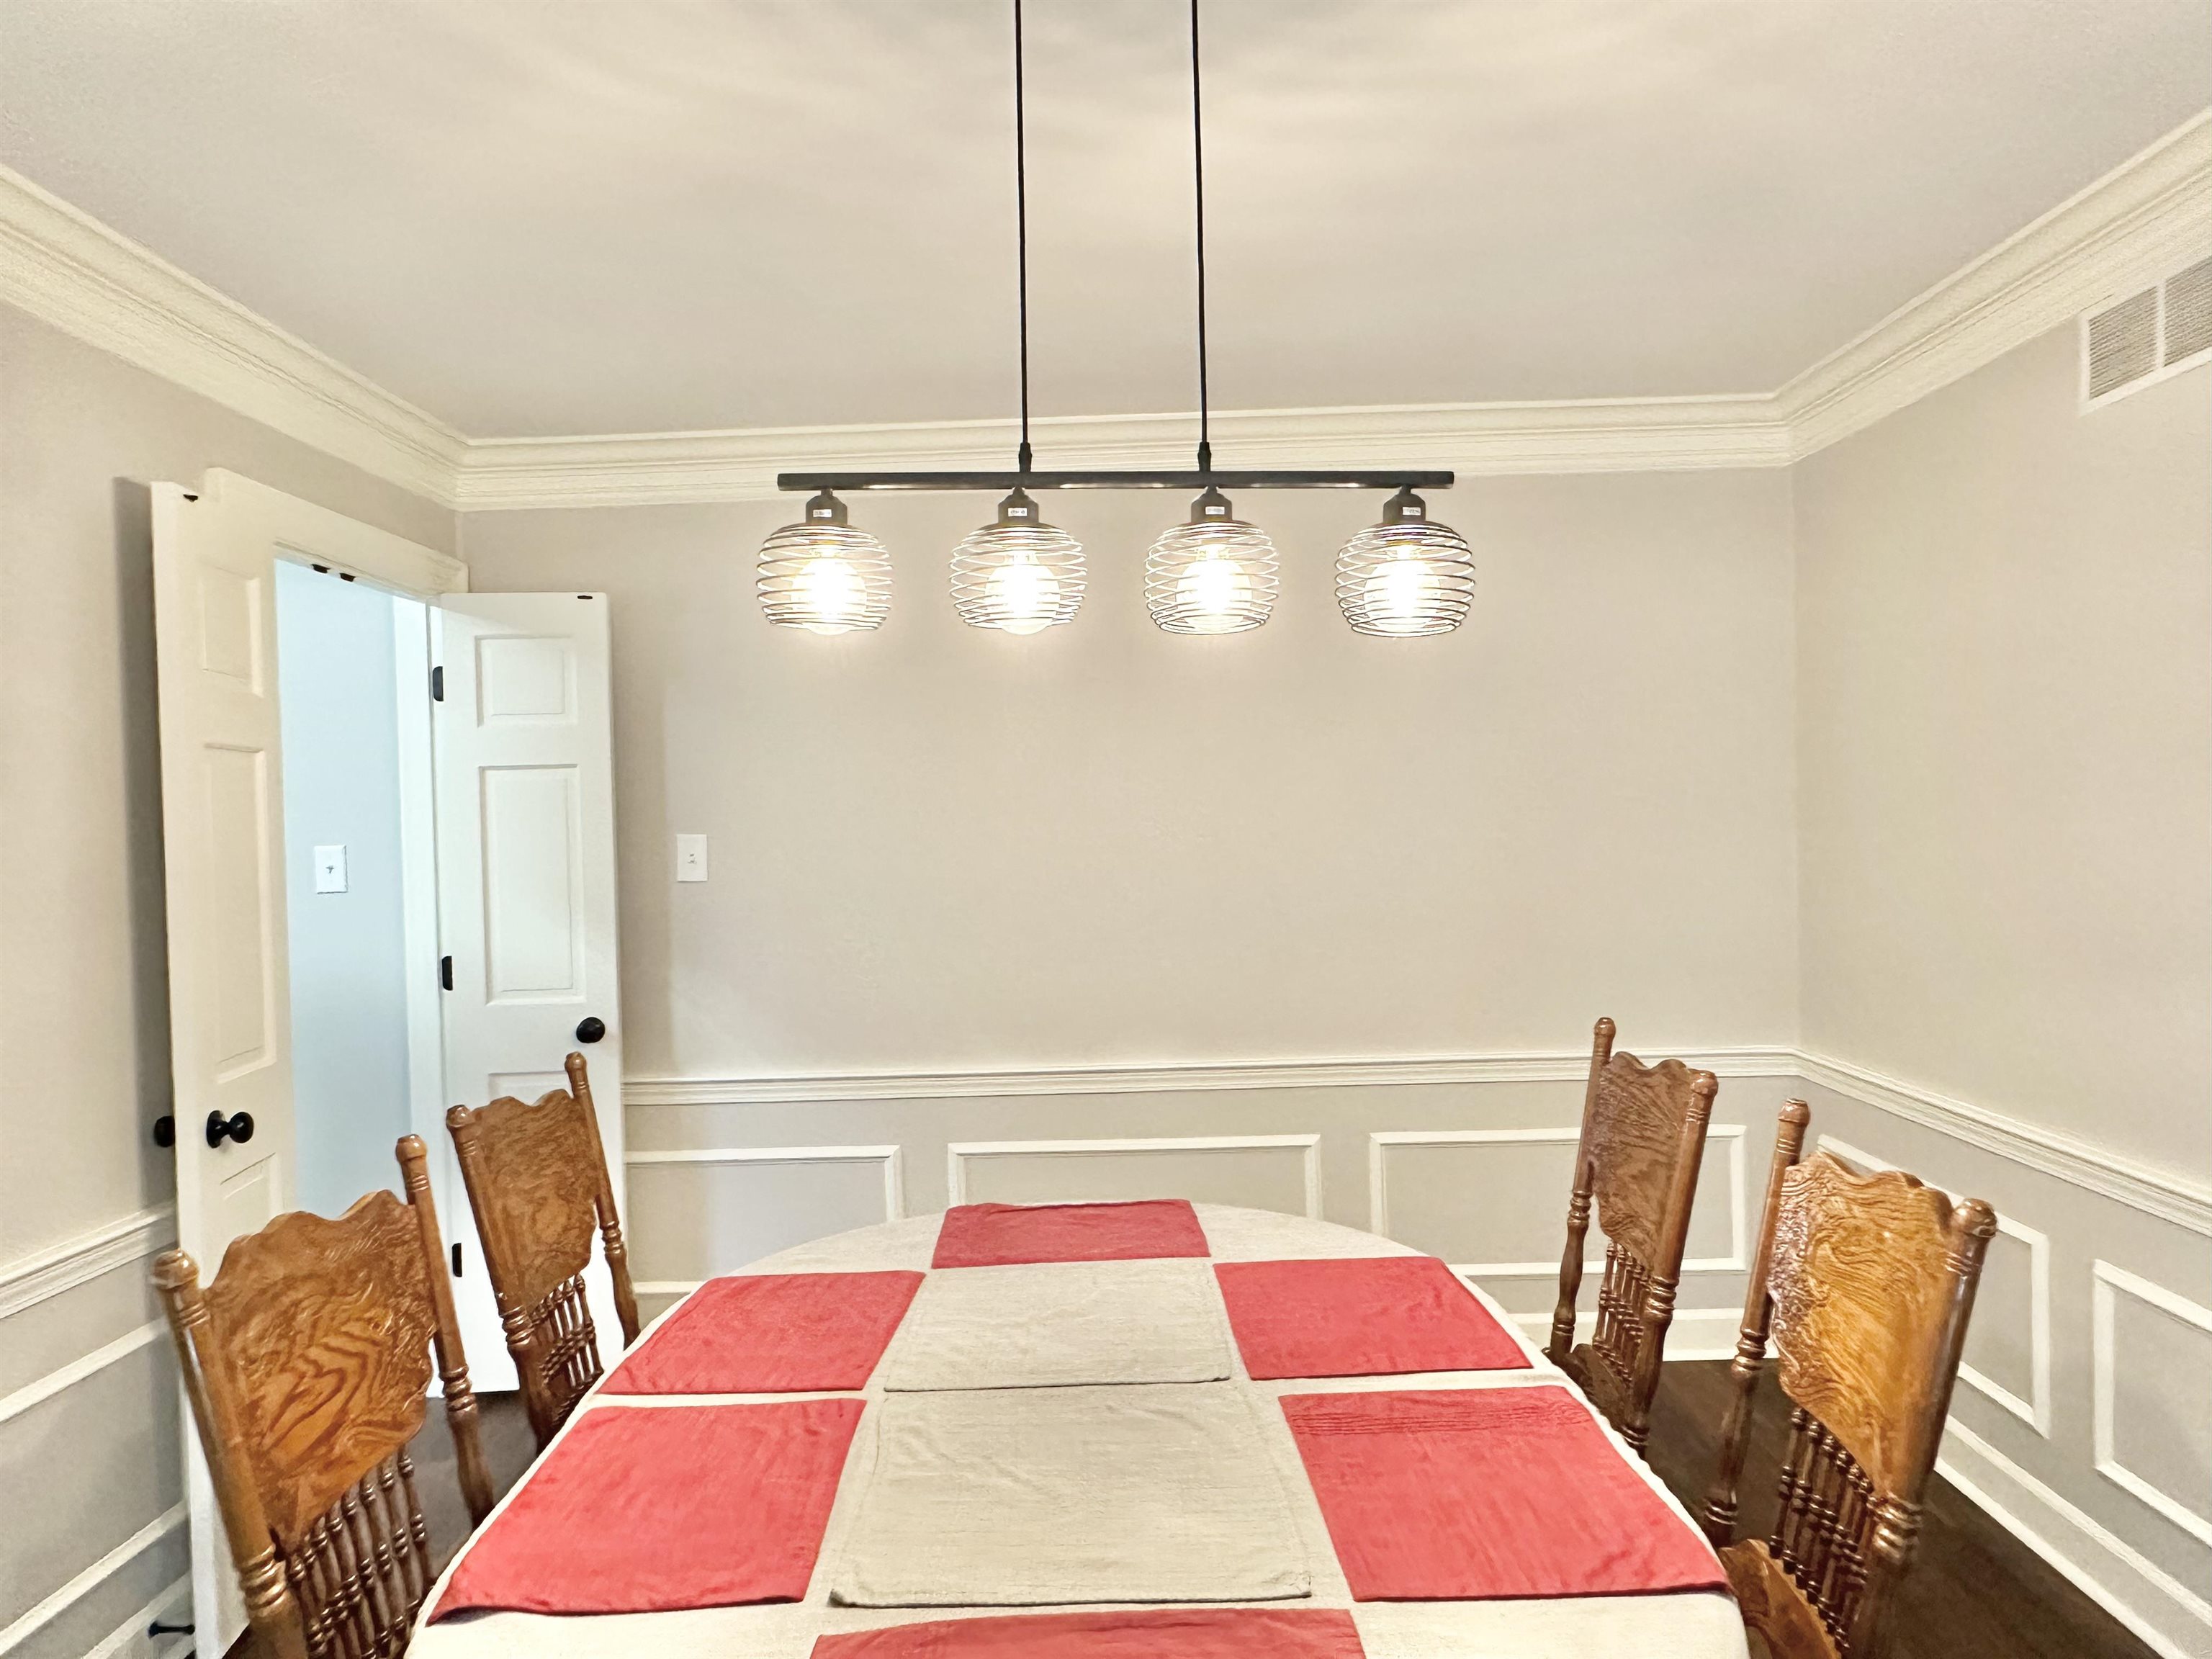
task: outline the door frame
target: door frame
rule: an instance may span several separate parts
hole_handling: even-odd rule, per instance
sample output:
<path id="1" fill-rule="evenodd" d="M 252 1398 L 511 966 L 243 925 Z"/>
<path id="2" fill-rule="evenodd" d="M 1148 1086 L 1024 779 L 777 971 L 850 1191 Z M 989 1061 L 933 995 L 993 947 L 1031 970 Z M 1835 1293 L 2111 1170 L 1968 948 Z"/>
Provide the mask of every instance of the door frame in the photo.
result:
<path id="1" fill-rule="evenodd" d="M 270 550 L 269 556 L 305 562 L 434 606 L 445 594 L 467 591 L 467 568 L 459 559 L 224 469 L 209 469 L 196 487 L 166 482 L 152 486 L 155 520 L 187 510 L 186 503 L 219 504 L 240 544 Z M 179 1397 L 185 1420 L 186 1505 L 191 1529 L 194 1623 L 225 1647 L 244 1624 L 240 1600 L 188 1405 Z M 171 996 L 170 1019 L 198 1019 L 204 1011 Z M 410 1118 L 419 1123 L 422 1112 L 420 1072 L 413 1072 Z M 266 641 L 272 678 L 283 647 L 273 637 Z M 279 1208 L 293 1208 L 296 1191 L 278 1192 Z M 273 628 L 273 599 L 255 626 Z M 442 1066 L 442 1043 L 433 1043 L 431 1053 Z M 410 1002 L 410 1047 L 416 1036 Z M 289 1186 L 294 1176 L 288 1169 L 280 1177 Z M 281 787 L 281 752 L 274 783 Z M 165 780 L 172 758 L 164 753 Z M 435 1123 L 435 1096 L 428 1108 Z M 208 1254 L 197 1240 L 186 1243 Z"/>

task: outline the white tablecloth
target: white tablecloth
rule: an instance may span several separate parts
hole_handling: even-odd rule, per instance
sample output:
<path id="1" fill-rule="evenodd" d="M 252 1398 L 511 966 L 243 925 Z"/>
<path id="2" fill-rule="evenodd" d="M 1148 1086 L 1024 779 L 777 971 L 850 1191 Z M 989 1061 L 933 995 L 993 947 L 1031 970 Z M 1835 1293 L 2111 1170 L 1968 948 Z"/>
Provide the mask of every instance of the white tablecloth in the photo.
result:
<path id="1" fill-rule="evenodd" d="M 1282 1394 L 1367 1389 L 1519 1387 L 1564 1379 L 1487 1297 L 1489 1311 L 1522 1343 L 1529 1370 L 1253 1382 L 1234 1357 L 1230 1385 L 1249 1392 L 1268 1455 L 1275 1462 L 1311 1575 L 1311 1596 L 1268 1606 L 1349 1608 L 1370 1659 L 1747 1659 L 1747 1644 L 1734 1602 L 1719 1594 L 1419 1603 L 1353 1603 L 1286 1422 L 1273 1401 Z M 861 1396 L 871 1403 L 855 1437 L 806 1599 L 803 1602 L 653 1613 L 562 1617 L 506 1613 L 469 1614 L 417 1628 L 410 1654 L 425 1659 L 806 1659 L 817 1635 L 953 1617 L 1045 1612 L 1051 1608 L 872 1608 L 830 1606 L 829 1588 L 853 1540 L 858 1470 L 873 1467 L 884 1393 L 881 1366 Z M 1201 1204 L 1195 1206 L 1215 1261 L 1415 1255 L 1408 1247 L 1346 1227 L 1270 1212 Z M 934 1214 L 856 1231 L 787 1250 L 739 1271 L 747 1273 L 929 1268 L 940 1218 Z M 576 1412 L 814 1397 L 804 1395 L 603 1396 L 595 1389 Z M 1687 1526 L 1694 1523 L 1666 1487 L 1607 1429 L 1623 1457 Z M 426 1618 L 445 1586 L 442 1577 L 426 1603 Z"/>

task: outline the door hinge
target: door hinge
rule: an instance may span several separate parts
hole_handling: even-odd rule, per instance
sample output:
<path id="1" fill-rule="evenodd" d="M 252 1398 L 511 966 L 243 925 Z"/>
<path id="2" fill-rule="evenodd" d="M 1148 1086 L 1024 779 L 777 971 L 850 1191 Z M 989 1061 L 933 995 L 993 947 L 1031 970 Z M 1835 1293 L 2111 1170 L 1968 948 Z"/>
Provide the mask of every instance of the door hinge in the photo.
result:
<path id="1" fill-rule="evenodd" d="M 463 1275 L 462 1255 L 462 1244 L 457 1241 L 451 1247 L 452 1276 L 458 1279 Z"/>
<path id="2" fill-rule="evenodd" d="M 442 665 L 432 667 L 430 673 L 430 693 L 433 702 L 444 702 L 444 683 Z"/>
<path id="3" fill-rule="evenodd" d="M 441 957 L 439 969 L 441 987 L 443 990 L 451 991 L 453 988 L 453 957 L 449 955 Z"/>

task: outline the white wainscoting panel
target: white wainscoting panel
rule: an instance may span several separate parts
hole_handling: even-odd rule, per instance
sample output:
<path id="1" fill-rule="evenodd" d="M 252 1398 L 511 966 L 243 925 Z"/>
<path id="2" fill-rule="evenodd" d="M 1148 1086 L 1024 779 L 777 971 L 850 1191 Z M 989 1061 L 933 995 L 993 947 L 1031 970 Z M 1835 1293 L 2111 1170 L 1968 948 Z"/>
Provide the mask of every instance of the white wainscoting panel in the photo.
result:
<path id="1" fill-rule="evenodd" d="M 630 1245 L 640 1276 L 635 1289 L 643 1297 L 680 1296 L 714 1274 L 815 1237 L 903 1218 L 903 1152 L 898 1145 L 685 1148 L 628 1152 Z M 763 1197 L 725 1206 L 711 1201 L 713 1170 L 781 1173 L 787 1178 L 761 1189 Z M 865 1185 L 856 1190 L 845 1180 L 800 1189 L 787 1178 L 794 1170 L 859 1171 Z M 659 1191 L 651 1172 L 692 1175 L 689 1190 Z M 683 1256 L 690 1269 L 678 1276 L 654 1276 L 653 1269 L 667 1267 L 672 1255 Z M 866 1210 L 837 1207 L 839 1199 L 849 1206 L 865 1194 Z"/>
<path id="2" fill-rule="evenodd" d="M 2212 1310 L 2149 1280 L 2099 1259 L 2093 1263 L 2093 1367 L 2094 1454 L 2096 1472 L 2203 1543 L 2212 1547 Z M 2194 1494 L 2177 1494 L 2124 1460 L 2121 1411 L 2131 1380 L 2139 1409 L 2166 1419 L 2144 1427 L 2143 1437 L 2156 1439 L 2160 1473 L 2193 1475 Z M 2165 1343 L 2141 1330 L 2124 1357 L 2118 1327 L 2123 1300 L 2136 1304 L 2183 1343 Z"/>
<path id="3" fill-rule="evenodd" d="M 1390 1153 L 1395 1149 L 1561 1147 L 1557 1176 L 1528 1193 L 1533 1212 L 1515 1220 L 1530 1250 L 1547 1245 L 1553 1254 L 1453 1264 L 1456 1271 L 1476 1279 L 1555 1279 L 1560 1268 L 1558 1250 L 1565 1237 L 1565 1212 L 1572 1180 L 1572 1149 L 1580 1142 L 1578 1125 L 1519 1128 L 1437 1131 L 1381 1131 L 1370 1133 L 1368 1164 L 1371 1230 L 1393 1237 L 1389 1197 Z M 1728 1243 L 1725 1254 L 1686 1257 L 1683 1273 L 1741 1273 L 1747 1270 L 1746 1127 L 1740 1123 L 1710 1124 L 1691 1237 L 1710 1237 L 1716 1198 L 1719 1198 Z M 1711 1156 L 1716 1141 L 1726 1147 L 1726 1164 L 1717 1170 Z M 1487 1196 L 1496 1194 L 1502 1183 L 1493 1182 L 1479 1189 Z M 1601 1273 L 1602 1260 L 1588 1265 Z"/>
<path id="4" fill-rule="evenodd" d="M 1060 1166 L 1042 1187 L 1007 1192 L 1006 1201 L 1028 1202 L 1174 1195 L 1258 1207 L 1288 1209 L 1276 1187 L 1280 1178 L 1271 1166 L 1294 1162 L 1298 1205 L 1295 1212 L 1316 1219 L 1323 1218 L 1319 1133 L 956 1142 L 947 1146 L 947 1182 L 951 1205 L 978 1201 L 972 1189 L 975 1164 L 990 1162 L 1036 1164 L 1037 1160 L 1079 1160 L 1087 1167 L 1081 1173 Z M 1286 1152 L 1296 1153 L 1295 1161 L 1273 1156 Z"/>

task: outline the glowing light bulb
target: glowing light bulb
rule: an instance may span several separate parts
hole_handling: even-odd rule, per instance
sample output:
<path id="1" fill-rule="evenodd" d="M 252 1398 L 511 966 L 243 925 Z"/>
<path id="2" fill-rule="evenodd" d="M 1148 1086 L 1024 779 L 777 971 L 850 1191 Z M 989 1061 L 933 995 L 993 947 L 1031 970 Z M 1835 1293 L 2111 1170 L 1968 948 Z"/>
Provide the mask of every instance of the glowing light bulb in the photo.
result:
<path id="1" fill-rule="evenodd" d="M 1051 571 L 1024 555 L 994 570 L 987 585 L 988 602 L 1001 620 L 996 624 L 1005 631 L 1023 635 L 1035 634 L 1049 625 L 1060 597 L 1060 582 Z"/>
<path id="2" fill-rule="evenodd" d="M 1176 599 L 1188 618 L 1192 632 L 1206 633 L 1231 631 L 1249 625 L 1243 615 L 1251 592 L 1251 581 L 1241 563 L 1232 559 L 1211 556 L 1196 560 L 1183 574 L 1177 583 Z"/>
<path id="3" fill-rule="evenodd" d="M 887 551 L 878 538 L 849 525 L 843 503 L 825 489 L 807 501 L 802 521 L 778 528 L 763 544 L 757 562 L 757 593 L 770 623 L 827 635 L 880 628 L 890 608 L 890 568 Z"/>
<path id="4" fill-rule="evenodd" d="M 809 560 L 799 574 L 799 586 L 809 619 L 801 625 L 817 635 L 834 635 L 852 630 L 860 618 L 866 606 L 866 587 L 862 578 L 846 561 L 827 556 Z"/>
<path id="5" fill-rule="evenodd" d="M 1341 550 L 1336 565 L 1335 593 L 1346 619 L 1358 633 L 1407 640 L 1447 633 L 1459 626 L 1468 616 L 1475 585 L 1472 550 L 1459 533 L 1427 518 L 1426 505 L 1407 487 L 1387 501 L 1381 522 L 1358 533 Z"/>
<path id="6" fill-rule="evenodd" d="M 1386 560 L 1365 580 L 1364 599 L 1367 614 L 1383 632 L 1403 632 L 1422 628 L 1435 596 L 1437 574 L 1426 560 L 1414 557 L 1399 557 Z"/>

